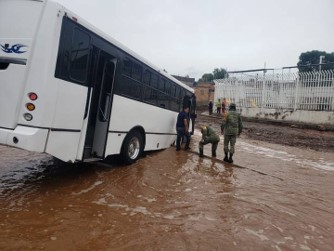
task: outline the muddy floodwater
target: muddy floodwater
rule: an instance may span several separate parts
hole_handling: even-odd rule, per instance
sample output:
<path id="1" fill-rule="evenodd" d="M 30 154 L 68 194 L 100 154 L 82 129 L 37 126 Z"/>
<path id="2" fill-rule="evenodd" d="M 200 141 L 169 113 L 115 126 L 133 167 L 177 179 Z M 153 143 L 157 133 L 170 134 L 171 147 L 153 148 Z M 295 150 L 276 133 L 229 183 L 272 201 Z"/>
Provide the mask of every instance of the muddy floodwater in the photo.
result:
<path id="1" fill-rule="evenodd" d="M 47 155 L 0 146 L 0 250 L 334 250 L 334 154 L 330 152 L 320 152 L 240 138 L 237 142 L 237 150 L 234 165 L 224 164 L 222 140 L 218 147 L 217 159 L 201 158 L 195 153 L 200 136 L 197 130 L 193 138 L 192 150 L 176 152 L 174 147 L 162 151 L 150 153 L 131 166 L 122 166 L 116 162 L 109 165 L 98 163 L 72 165 L 59 163 Z M 206 145 L 205 152 L 209 156 L 210 146 Z"/>

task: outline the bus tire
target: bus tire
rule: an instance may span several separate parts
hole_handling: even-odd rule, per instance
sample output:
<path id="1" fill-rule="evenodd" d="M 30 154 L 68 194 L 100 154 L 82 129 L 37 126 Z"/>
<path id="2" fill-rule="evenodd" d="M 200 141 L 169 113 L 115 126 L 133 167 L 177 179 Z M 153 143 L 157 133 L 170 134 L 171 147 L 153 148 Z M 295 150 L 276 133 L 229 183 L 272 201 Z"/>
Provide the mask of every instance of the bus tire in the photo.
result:
<path id="1" fill-rule="evenodd" d="M 126 164 L 131 164 L 135 162 L 142 154 L 143 148 L 143 144 L 142 135 L 137 131 L 131 131 L 126 137 L 123 143 L 121 153 L 123 161 Z"/>

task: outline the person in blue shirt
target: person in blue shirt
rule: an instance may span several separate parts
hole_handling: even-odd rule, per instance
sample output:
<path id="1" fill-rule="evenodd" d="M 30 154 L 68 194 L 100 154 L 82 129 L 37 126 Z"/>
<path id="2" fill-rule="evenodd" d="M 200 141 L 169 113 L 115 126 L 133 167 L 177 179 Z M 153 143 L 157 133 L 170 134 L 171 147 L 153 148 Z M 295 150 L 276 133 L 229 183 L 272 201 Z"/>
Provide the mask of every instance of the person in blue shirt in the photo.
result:
<path id="1" fill-rule="evenodd" d="M 189 146 L 190 142 L 189 123 L 189 108 L 188 106 L 184 106 L 182 111 L 178 114 L 176 126 L 177 136 L 176 145 L 176 149 L 178 152 L 181 148 L 181 139 L 185 138 L 186 141 L 185 150 L 189 150 L 190 148 Z"/>

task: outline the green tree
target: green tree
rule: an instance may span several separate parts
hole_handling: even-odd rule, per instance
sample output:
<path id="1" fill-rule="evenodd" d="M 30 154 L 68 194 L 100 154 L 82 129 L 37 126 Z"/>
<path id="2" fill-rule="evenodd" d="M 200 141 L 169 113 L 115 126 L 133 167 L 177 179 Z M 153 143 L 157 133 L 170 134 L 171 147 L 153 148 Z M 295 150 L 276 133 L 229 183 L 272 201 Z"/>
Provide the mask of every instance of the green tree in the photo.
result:
<path id="1" fill-rule="evenodd" d="M 211 82 L 215 79 L 221 79 L 226 78 L 228 77 L 228 73 L 227 73 L 226 69 L 220 68 L 215 68 L 213 71 L 213 73 L 205 73 L 199 80 L 199 82 Z"/>
<path id="2" fill-rule="evenodd" d="M 320 63 L 320 56 L 323 56 L 322 62 L 325 65 L 321 65 L 321 70 L 325 70 L 334 69 L 334 57 L 334 52 L 330 53 L 328 53 L 324 51 L 312 50 L 314 51 L 303 52 L 299 57 L 299 61 L 297 64 L 298 68 L 300 72 L 314 71 L 318 71 L 320 68 L 318 64 Z M 329 63 L 333 63 L 333 64 L 327 64 Z"/>
<path id="3" fill-rule="evenodd" d="M 227 78 L 228 76 L 228 74 L 226 70 L 222 68 L 215 68 L 213 71 L 213 75 L 214 79 L 220 79 Z"/>
<path id="4" fill-rule="evenodd" d="M 203 82 L 212 82 L 214 78 L 212 73 L 206 73 L 201 77 L 200 81 Z"/>

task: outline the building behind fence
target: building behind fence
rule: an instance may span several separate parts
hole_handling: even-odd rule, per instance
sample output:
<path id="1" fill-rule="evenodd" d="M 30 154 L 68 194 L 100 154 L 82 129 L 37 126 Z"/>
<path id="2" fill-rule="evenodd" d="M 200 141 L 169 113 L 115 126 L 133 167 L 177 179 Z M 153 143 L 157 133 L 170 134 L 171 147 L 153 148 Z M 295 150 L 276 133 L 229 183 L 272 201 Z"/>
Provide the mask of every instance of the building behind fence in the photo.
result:
<path id="1" fill-rule="evenodd" d="M 245 73 L 232 75 L 228 78 L 214 80 L 215 84 L 215 89 L 214 100 L 223 100 L 224 98 L 229 102 L 234 102 L 241 111 L 243 116 L 250 117 L 261 117 L 271 119 L 312 123 L 330 124 L 334 126 L 334 71 L 330 70 L 325 71 L 271 74 L 260 73 L 246 74 Z"/>

